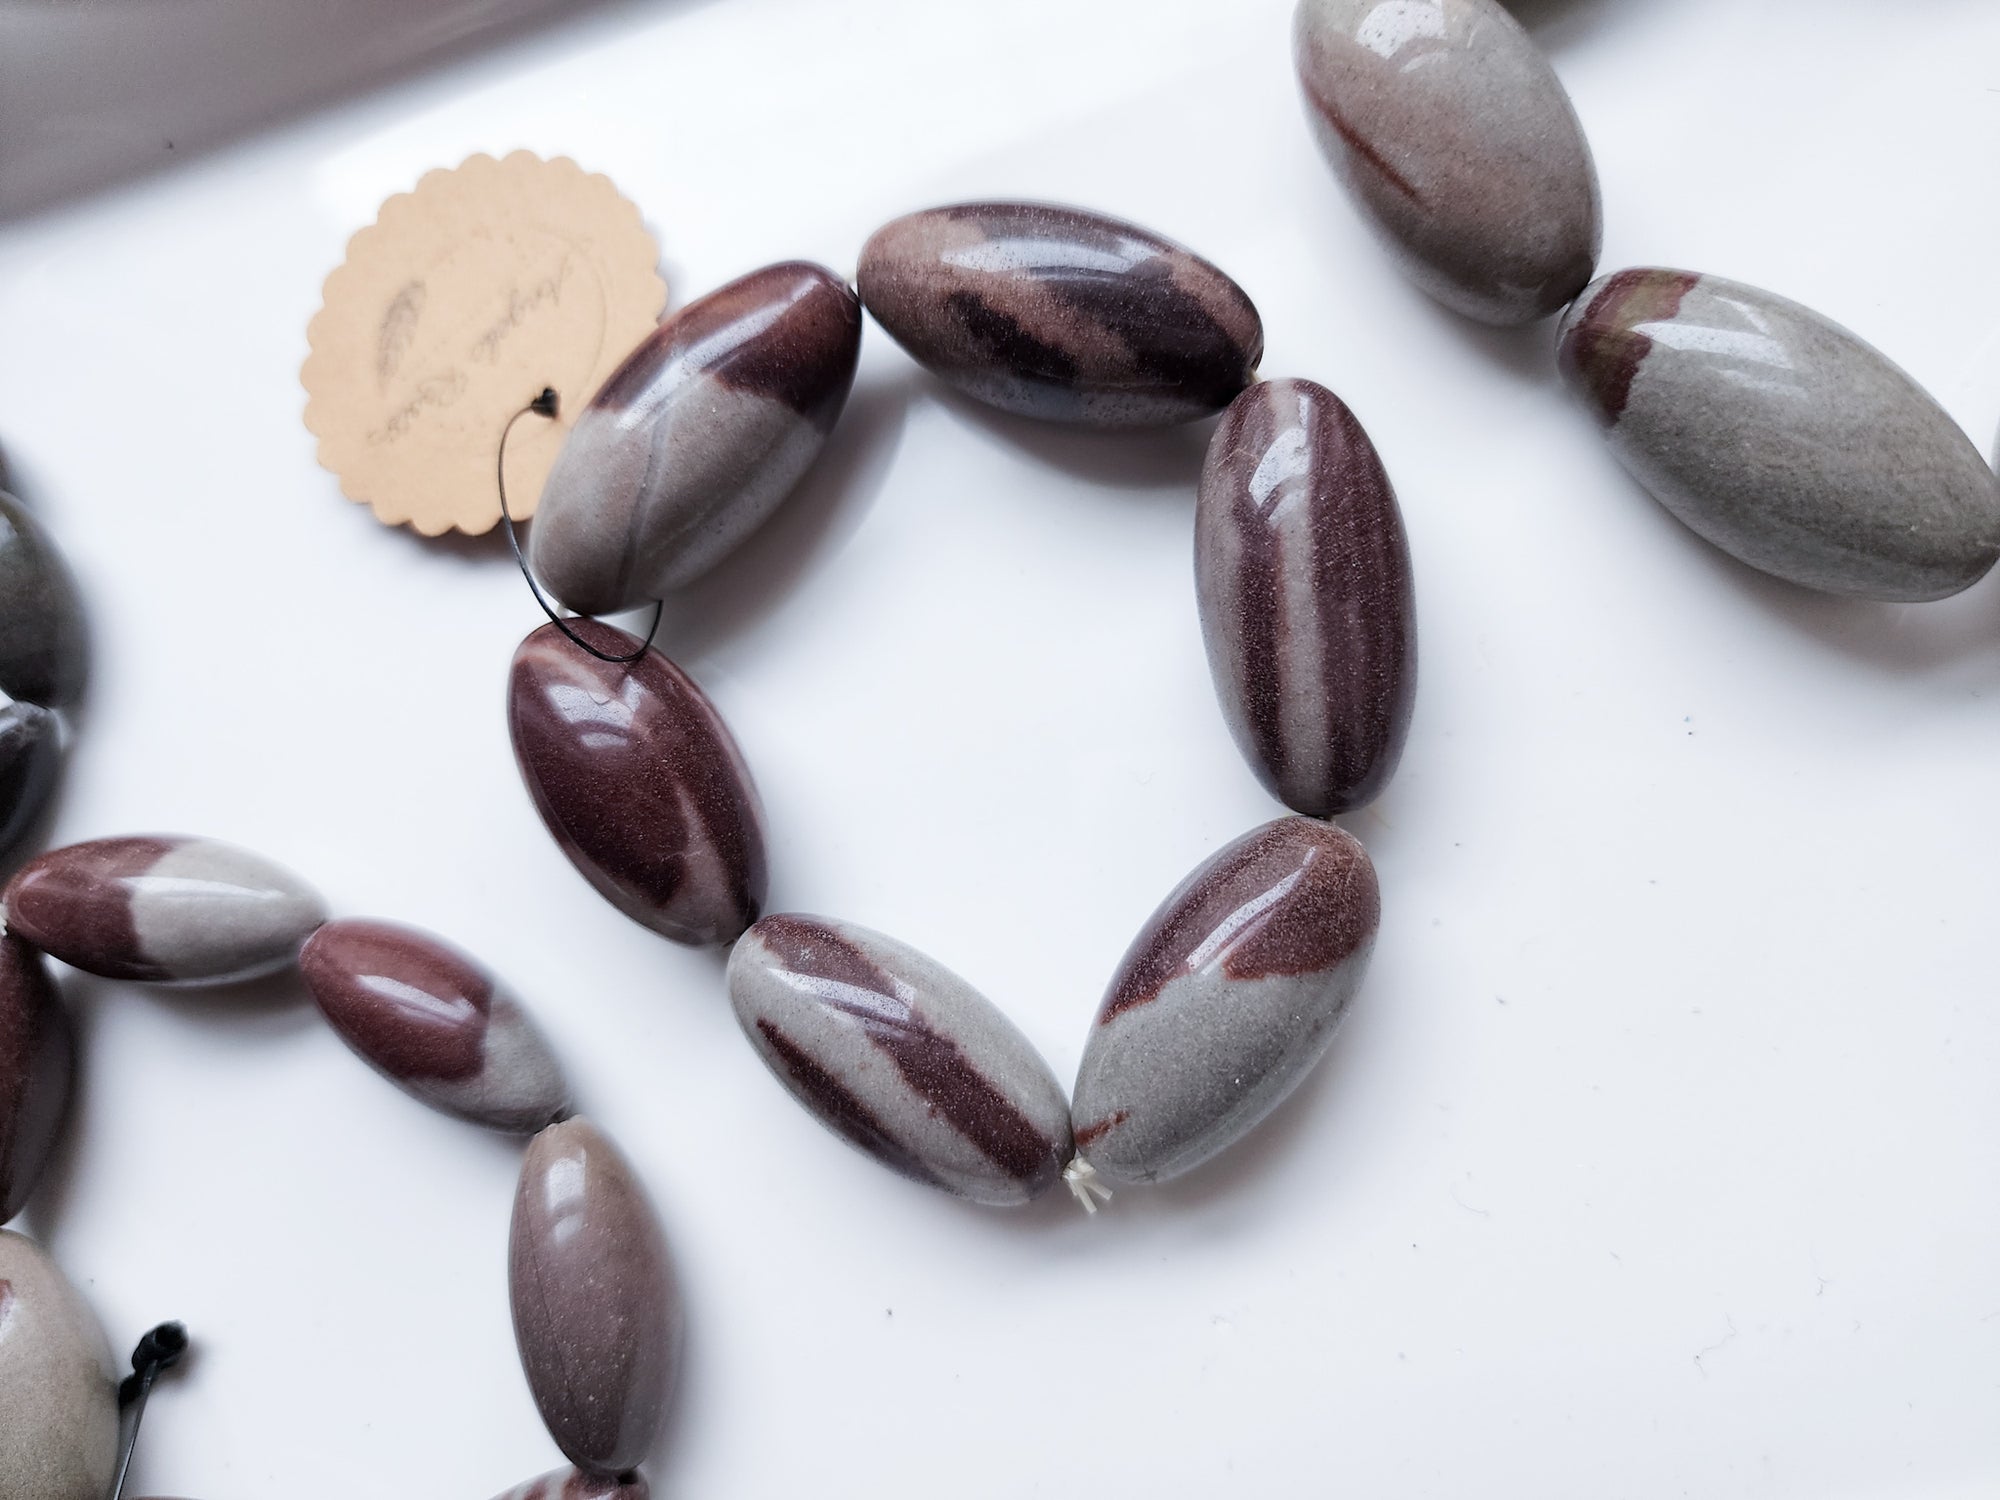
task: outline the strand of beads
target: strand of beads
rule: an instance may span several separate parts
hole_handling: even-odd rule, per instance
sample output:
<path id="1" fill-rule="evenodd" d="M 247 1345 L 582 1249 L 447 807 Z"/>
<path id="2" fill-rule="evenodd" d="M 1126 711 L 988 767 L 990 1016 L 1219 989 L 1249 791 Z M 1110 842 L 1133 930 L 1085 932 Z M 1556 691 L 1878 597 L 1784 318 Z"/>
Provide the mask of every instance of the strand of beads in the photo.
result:
<path id="1" fill-rule="evenodd" d="M 1168 896 L 1114 975 L 1090 1035 L 1072 1097 L 999 1008 L 943 965 L 890 937 L 826 916 L 763 915 L 767 862 L 757 791 L 727 727 L 697 686 L 657 649 L 627 663 L 639 642 L 597 620 L 537 629 L 516 652 L 508 705 L 514 748 L 537 809 L 580 872 L 625 913 L 678 942 L 734 946 L 726 982 L 745 1035 L 787 1090 L 834 1131 L 904 1176 L 981 1204 L 1024 1204 L 1066 1176 L 1087 1207 L 1098 1184 L 1164 1181 L 1209 1160 L 1265 1118 L 1323 1055 L 1365 971 L 1380 917 L 1376 875 L 1360 842 L 1326 820 L 1372 801 L 1392 776 L 1409 725 L 1416 673 L 1410 555 L 1392 486 L 1362 426 L 1334 393 L 1307 380 L 1257 381 L 1263 327 L 1249 296 L 1213 264 L 1147 230 L 1082 209 L 979 202 L 914 213 L 883 227 L 863 249 L 855 291 L 818 267 L 789 263 L 752 273 L 684 308 L 635 351 L 588 404 L 552 471 L 529 544 L 532 564 L 559 599 L 587 613 L 628 609 L 699 577 L 755 529 L 803 474 L 851 388 L 866 311 L 927 369 L 965 394 L 1011 413 L 1103 430 L 1156 427 L 1222 415 L 1201 480 L 1194 554 L 1201 619 L 1224 717 L 1260 780 L 1295 812 L 1228 845 Z"/>
<path id="2" fill-rule="evenodd" d="M 1047 1069 L 991 1005 L 955 976 L 889 939 L 822 918 L 765 919 L 731 959 L 728 982 L 745 1032 L 789 1089 L 832 1127 L 901 1172 L 980 1201 L 1019 1202 L 1045 1187 L 1066 1148 L 1115 1181 L 1156 1181 L 1196 1166 L 1252 1128 L 1321 1055 L 1366 965 L 1379 903 L 1365 851 L 1321 820 L 1366 804 L 1393 774 L 1409 721 L 1416 663 L 1412 573 L 1394 493 L 1363 428 L 1336 395 L 1306 380 L 1253 381 L 1263 341 L 1257 310 L 1235 282 L 1196 255 L 1134 226 L 1071 208 L 992 202 L 918 212 L 884 227 L 862 251 L 856 296 L 819 268 L 781 265 L 742 279 L 671 319 L 598 393 L 551 475 L 532 555 L 561 598 L 582 611 L 626 609 L 697 577 L 764 520 L 810 461 L 852 382 L 863 306 L 918 362 L 967 395 L 1016 414 L 1098 428 L 1147 427 L 1224 413 L 1201 480 L 1195 545 L 1198 606 L 1227 725 L 1264 786 L 1298 814 L 1227 848 L 1167 900 L 1115 975 L 1088 1043 L 1064 1145 Z M 1368 0 L 1300 0 L 1293 43 L 1309 119 L 1328 160 L 1408 275 L 1450 308 L 1492 325 L 1523 326 L 1562 311 L 1560 370 L 1605 426 L 1614 455 L 1680 520 L 1748 565 L 1814 589 L 1888 600 L 1935 600 L 1968 587 L 2000 559 L 2000 482 L 1961 430 L 1919 385 L 1842 328 L 1782 298 L 1712 277 L 1647 268 L 1592 281 L 1603 237 L 1597 173 L 1577 114 L 1546 58 L 1497 0 L 1439 0 L 1422 14 Z M 575 863 L 624 908 L 680 941 L 731 943 L 760 912 L 766 864 L 755 793 L 727 731 L 694 684 L 656 652 L 637 673 L 594 662 L 545 630 L 517 655 L 512 704 L 516 748 L 538 805 Z M 600 713 L 565 692 L 587 680 L 590 703 L 643 703 L 607 737 Z M 659 788 L 645 818 L 621 815 L 611 789 Z M 695 929 L 665 915 L 685 904 L 724 920 Z"/>
<path id="3" fill-rule="evenodd" d="M 176 985 L 227 985 L 296 967 L 333 1031 L 392 1083 L 445 1114 L 529 1139 L 517 1189 L 508 1252 L 510 1299 L 523 1370 L 546 1427 L 571 1466 L 520 1486 L 502 1500 L 644 1500 L 648 1489 L 638 1470 L 661 1430 L 680 1366 L 682 1304 L 662 1230 L 644 1191 L 616 1145 L 590 1121 L 573 1115 L 563 1071 L 518 997 L 474 960 L 429 933 L 376 921 L 328 920 L 319 896 L 289 872 L 230 844 L 180 837 L 124 837 L 73 845 L 35 857 L 0 892 L 0 1178 L 9 1219 L 31 1194 L 64 1113 L 71 1072 L 70 1030 L 44 955 L 106 978 Z M 47 1500 L 104 1500 L 118 1443 L 119 1405 L 106 1337 L 87 1304 L 31 1239 L 0 1229 L 0 1450 L 0 1494 Z"/>
<path id="4" fill-rule="evenodd" d="M 1909 602 L 1941 599 L 1971 586 L 2000 559 L 2000 481 L 1961 428 L 1918 383 L 1846 329 L 1784 297 L 1717 277 L 1659 268 L 1626 269 L 1592 283 L 1602 236 L 1596 173 L 1575 109 L 1530 37 L 1496 0 L 1437 0 L 1415 13 L 1369 0 L 1300 0 L 1294 34 L 1296 65 L 1319 144 L 1360 208 L 1418 286 L 1461 313 L 1493 324 L 1527 324 L 1564 310 L 1557 353 L 1564 382 L 1598 418 L 1614 456 L 1675 518 L 1738 561 L 1793 584 L 1838 595 Z"/>

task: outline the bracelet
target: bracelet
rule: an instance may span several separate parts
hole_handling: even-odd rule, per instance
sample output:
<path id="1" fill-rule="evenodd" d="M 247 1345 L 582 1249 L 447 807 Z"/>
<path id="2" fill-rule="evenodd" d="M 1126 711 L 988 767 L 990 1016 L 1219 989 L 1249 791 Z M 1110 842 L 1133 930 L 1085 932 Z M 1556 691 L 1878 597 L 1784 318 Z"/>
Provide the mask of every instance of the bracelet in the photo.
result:
<path id="1" fill-rule="evenodd" d="M 515 653 L 507 708 L 515 753 L 535 807 L 578 870 L 619 909 L 677 943 L 732 946 L 725 981 L 746 1036 L 784 1086 L 831 1129 L 904 1176 L 981 1204 L 1022 1204 L 1064 1180 L 1087 1209 L 1117 1186 L 1167 1180 L 1212 1159 L 1257 1126 L 1321 1057 L 1364 974 L 1379 923 L 1379 891 L 1365 848 L 1330 819 L 1368 804 L 1392 777 L 1410 722 L 1415 676 L 1414 584 L 1395 493 L 1363 427 L 1336 395 L 1306 379 L 1260 380 L 1261 324 L 1248 296 L 1212 264 L 1146 230 L 1076 208 L 980 202 L 908 215 L 868 242 L 853 288 L 820 267 L 785 262 L 730 283 L 663 323 L 591 400 L 550 477 L 522 570 L 581 616 L 538 627 Z M 1016 414 L 1110 430 L 1219 417 L 1200 483 L 1195 550 L 1198 605 L 1221 710 L 1251 769 L 1291 814 L 1245 834 L 1193 871 L 1144 925 L 1106 988 L 1071 1096 L 999 1009 L 956 975 L 901 942 L 836 919 L 764 912 L 767 854 L 754 780 L 713 704 L 661 650 L 590 616 L 634 609 L 704 574 L 767 520 L 810 466 L 852 385 L 864 307 L 922 366 L 971 397 Z M 1687 527 L 1753 568 L 1828 593 L 1917 602 L 1962 591 L 2000 558 L 2000 481 L 1960 429 L 1917 383 L 1849 332 L 1783 297 L 1715 277 L 1647 267 L 1595 280 L 1601 213 L 1588 144 L 1549 65 L 1495 1 L 1301 0 L 1294 43 L 1310 119 L 1335 170 L 1417 284 L 1467 317 L 1514 326 L 1560 313 L 1556 364 L 1624 467 Z M 311 888 L 262 858 L 211 840 L 129 836 L 74 845 L 36 857 L 0 893 L 0 1223 L 23 1208 L 61 1130 L 75 1040 L 43 955 L 115 980 L 220 985 L 296 966 L 331 1027 L 386 1078 L 445 1113 L 528 1140 L 509 1238 L 510 1303 L 525 1376 L 552 1437 L 571 1463 L 501 1500 L 637 1500 L 680 1365 L 682 1305 L 657 1215 L 615 1144 L 572 1110 L 562 1070 L 519 999 L 475 961 L 434 936 L 380 922 L 331 919 Z M 187 1348 L 178 1324 L 145 1335 L 120 1386 L 90 1308 L 33 1240 L 0 1229 L 0 1493 L 32 1500 L 116 1500 L 150 1383 Z M 58 777 L 63 725 L 84 673 L 83 618 L 59 555 L 30 515 L 0 493 L 1 854 L 29 837 Z"/>
<path id="2" fill-rule="evenodd" d="M 767 864 L 757 793 L 733 739 L 702 691 L 661 652 L 592 619 L 540 626 L 515 653 L 508 720 L 521 771 L 546 826 L 586 878 L 624 913 L 679 943 L 734 944 L 726 981 L 745 1035 L 788 1090 L 827 1125 L 901 1174 L 981 1204 L 1023 1204 L 1065 1177 L 1086 1208 L 1115 1185 L 1165 1180 L 1206 1161 L 1264 1119 L 1323 1054 L 1366 966 L 1380 914 L 1375 874 L 1359 841 L 1321 818 L 1366 804 L 1387 781 L 1403 745 L 1415 689 L 1414 610 L 1407 543 L 1391 486 L 1362 428 L 1334 394 L 1307 381 L 1253 382 L 1263 331 L 1250 299 L 1217 268 L 1147 230 L 1075 208 L 988 202 L 917 212 L 883 228 L 861 253 L 858 295 L 823 268 L 791 262 L 756 271 L 687 306 L 634 350 L 579 417 L 547 483 L 527 559 L 550 593 L 587 614 L 627 610 L 698 577 L 753 531 L 800 478 L 840 412 L 858 361 L 863 305 L 932 371 L 1000 409 L 1107 430 L 1180 422 L 1226 410 L 1203 478 L 1196 541 L 1203 625 L 1230 727 L 1265 784 L 1299 813 L 1238 839 L 1189 877 L 1142 932 L 1111 985 L 1071 1101 L 1023 1035 L 969 983 L 897 940 L 837 920 L 791 914 L 762 917 Z"/>

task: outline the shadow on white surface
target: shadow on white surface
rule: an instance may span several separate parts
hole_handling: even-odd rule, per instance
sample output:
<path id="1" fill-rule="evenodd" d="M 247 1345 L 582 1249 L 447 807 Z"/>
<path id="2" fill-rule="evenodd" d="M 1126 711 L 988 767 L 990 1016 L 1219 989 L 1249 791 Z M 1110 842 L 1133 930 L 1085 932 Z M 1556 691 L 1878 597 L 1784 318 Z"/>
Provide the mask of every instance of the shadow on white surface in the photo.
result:
<path id="1" fill-rule="evenodd" d="M 241 1056 L 283 1040 L 324 1030 L 320 1018 L 297 974 L 290 971 L 236 984 L 179 988 L 109 980 L 51 963 L 76 1035 L 73 1080 L 66 1124 L 24 1217 L 36 1237 L 53 1248 L 59 1246 L 64 1214 L 88 1152 L 91 1121 L 101 1115 L 93 1100 L 93 1040 L 100 1027 L 103 1008 L 153 1004 L 172 1012 L 174 1021 L 205 1033 L 206 1045 Z M 172 1078 L 151 1077 L 135 1085 L 149 1096 L 148 1112 L 165 1118 L 185 1106 L 185 1097 Z M 189 1170 L 201 1170 L 226 1164 L 196 1163 Z"/>
<path id="2" fill-rule="evenodd" d="M 940 382 L 925 377 L 920 390 L 968 426 L 996 438 L 1050 468 L 1113 492 L 1153 491 L 1168 486 L 1182 486 L 1191 497 L 1201 474 L 1207 444 L 1216 424 L 1215 417 L 1167 428 L 1108 432 L 1041 421 L 1004 412 L 960 394 Z"/>
<path id="3" fill-rule="evenodd" d="M 667 599 L 659 633 L 659 645 L 678 663 L 689 668 L 765 620 L 797 592 L 803 579 L 837 554 L 861 524 L 887 479 L 906 424 L 915 380 L 906 374 L 887 380 L 862 376 L 815 466 L 769 522 L 710 574 Z"/>
<path id="4" fill-rule="evenodd" d="M 1846 598 L 1811 591 L 1772 577 L 1734 559 L 1680 524 L 1639 484 L 1606 457 L 1600 486 L 1610 504 L 1618 490 L 1651 516 L 1660 546 L 1690 568 L 1716 578 L 1730 596 L 1807 640 L 1808 647 L 1832 651 L 1853 664 L 1899 682 L 1936 677 L 1940 692 L 1957 699 L 1967 691 L 1960 669 L 1971 666 L 2000 690 L 2000 575 L 1992 574 L 1962 593 L 1945 600 L 1913 604 Z"/>

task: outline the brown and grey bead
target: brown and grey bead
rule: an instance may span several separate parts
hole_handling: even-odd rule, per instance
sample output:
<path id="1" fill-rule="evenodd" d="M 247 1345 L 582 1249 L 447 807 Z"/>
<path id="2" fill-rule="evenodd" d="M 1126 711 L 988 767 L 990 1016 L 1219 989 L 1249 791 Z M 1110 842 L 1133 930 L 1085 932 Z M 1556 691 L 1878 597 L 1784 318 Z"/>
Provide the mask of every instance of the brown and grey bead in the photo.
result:
<path id="1" fill-rule="evenodd" d="M 572 1463 L 594 1475 L 623 1476 L 638 1467 L 657 1437 L 677 1378 L 683 1331 L 681 1299 L 657 1216 L 629 1164 L 610 1139 L 586 1119 L 574 1118 L 544 1128 L 528 1145 L 514 1205 L 509 1248 L 510 1299 L 519 1354 L 534 1400 L 553 1439 Z"/>
<path id="2" fill-rule="evenodd" d="M 50 709 L 19 700 L 0 707 L 0 860 L 9 859 L 35 826 L 57 783 L 62 762 L 62 739 L 57 717 Z"/>
<path id="3" fill-rule="evenodd" d="M 88 634 L 81 602 L 66 562 L 38 521 L 17 498 L 0 488 L 0 689 L 10 697 L 48 706 L 63 706 L 75 701 L 82 691 L 88 667 Z"/>
<path id="4" fill-rule="evenodd" d="M 0 1230 L 0 1495 L 10 1500 L 104 1500 L 112 1481 L 118 1434 L 117 1388 L 109 1345 L 94 1312 L 49 1256 L 32 1241 L 12 1231 Z"/>
<path id="5" fill-rule="evenodd" d="M 567 1081 L 550 1047 L 513 994 L 473 959 L 435 936 L 410 928 L 367 919 L 326 922 L 307 940 L 299 955 L 300 969 L 313 996 L 332 1028 L 352 1049 L 398 1087 L 447 1114 L 500 1131 L 532 1134 L 569 1112 Z"/>
<path id="6" fill-rule="evenodd" d="M 1531 323 L 1560 309 L 1589 282 L 1601 245 L 1601 205 L 1593 161 L 1579 121 L 1560 80 L 1528 34 L 1497 0 L 1430 0 L 1409 4 L 1366 0 L 1301 0 L 1294 21 L 1294 58 L 1315 135 L 1325 157 L 1408 275 L 1429 294 L 1468 317 L 1500 326 Z"/>
<path id="7" fill-rule="evenodd" d="M 1245 1135 L 1274 1110 L 1324 1054 L 1367 966 L 1379 922 L 1379 891 L 1373 866 L 1360 843 L 1335 825 L 1292 816 L 1263 826 L 1219 851 L 1172 893 L 1142 930 L 1118 967 L 1087 1042 L 1072 1101 L 1077 1151 L 1102 1177 L 1123 1184 L 1168 1180 L 1203 1163 Z"/>
<path id="8" fill-rule="evenodd" d="M 1078 209 L 1030 203 L 990 202 L 935 208 L 899 218 L 878 231 L 863 249 L 857 281 L 867 309 L 916 360 L 940 378 L 975 399 L 1020 415 L 1098 427 L 1144 427 L 1179 423 L 1219 412 L 1249 383 L 1264 348 L 1261 321 L 1247 294 L 1218 268 L 1170 240 L 1124 221 Z"/>
<path id="9" fill-rule="evenodd" d="M 15 936 L 0 936 L 0 1224 L 12 1219 L 25 1205 L 58 1138 L 71 1091 L 75 1039 L 68 1015 L 40 954 Z"/>
<path id="10" fill-rule="evenodd" d="M 563 1468 L 543 1475 L 507 1490 L 494 1500 L 649 1500 L 649 1486 L 641 1474 L 629 1473 L 621 1476 L 596 1474 L 573 1468 Z"/>
<path id="11" fill-rule="evenodd" d="M 109 978 L 191 984 L 229 983 L 273 972 L 292 963 L 305 939 L 326 919 L 320 897 L 294 875 L 259 856 L 219 841 L 168 835 L 100 839 L 47 852 L 23 867 L 0 893 L 7 929 L 54 957 L 77 968 Z"/>
<path id="12" fill-rule="evenodd" d="M 789 261 L 754 272 L 689 305 L 641 343 L 605 383 L 578 418 L 545 484 L 531 535 L 530 561 L 556 597 L 586 615 L 615 613 L 684 586 L 706 572 L 762 525 L 808 470 L 844 406 L 856 371 L 861 337 L 861 307 L 853 291 L 820 265 Z"/>
<path id="13" fill-rule="evenodd" d="M 1723 278 L 1660 268 L 1621 270 L 1593 284 L 1560 325 L 1559 363 L 1567 385 L 1599 418 L 1614 456 L 1677 520 L 1739 561 L 1794 584 L 1835 594 L 1896 601 L 1934 600 L 1958 593 L 1985 575 L 2000 555 L 2000 482 L 1965 432 L 1912 377 L 1846 329 L 1797 302 Z"/>
<path id="14" fill-rule="evenodd" d="M 699 687 L 656 649 L 624 665 L 600 660 L 577 647 L 552 623 L 535 630 L 518 648 L 512 665 L 508 714 L 514 752 L 534 804 L 564 853 L 600 893 L 634 920 L 679 943 L 707 945 L 731 942 L 757 918 L 766 893 L 767 869 L 761 810 L 751 777 L 730 732 Z M 638 640 L 603 623 L 577 620 L 569 628 L 609 655 L 630 653 Z"/>
<path id="15" fill-rule="evenodd" d="M 1197 593 L 1208 657 L 1225 718 L 1240 749 L 1267 789 L 1296 811 L 1324 818 L 1365 804 L 1377 796 L 1394 772 L 1407 734 L 1415 691 L 1416 637 L 1411 561 L 1396 497 L 1373 445 L 1352 412 L 1331 391 L 1310 381 L 1287 379 L 1256 384 L 1233 403 L 1211 440 L 1198 498 L 1195 551 Z"/>
<path id="16" fill-rule="evenodd" d="M 785 1087 L 831 1130 L 906 1177 L 977 1203 L 1004 1206 L 1027 1202 L 1056 1183 L 1073 1154 L 1067 1101 L 1047 1064 L 1009 1019 L 964 980 L 915 949 L 858 925 L 807 916 L 774 913 L 750 928 L 731 955 L 727 980 L 737 1017 L 753 1046 Z"/>

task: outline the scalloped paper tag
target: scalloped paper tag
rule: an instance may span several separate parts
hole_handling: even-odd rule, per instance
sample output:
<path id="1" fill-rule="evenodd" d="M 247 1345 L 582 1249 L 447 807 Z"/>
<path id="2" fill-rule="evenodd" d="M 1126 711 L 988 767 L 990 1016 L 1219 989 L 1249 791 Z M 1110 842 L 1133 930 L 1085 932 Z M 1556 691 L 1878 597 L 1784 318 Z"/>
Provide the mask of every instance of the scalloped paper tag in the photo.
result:
<path id="1" fill-rule="evenodd" d="M 304 423 L 318 438 L 318 461 L 338 477 L 342 491 L 389 525 L 409 525 L 424 535 L 488 532 L 501 517 L 494 473 L 499 440 L 509 419 L 549 386 L 562 398 L 559 419 L 520 424 L 506 444 L 507 505 L 517 519 L 532 513 L 571 418 L 630 350 L 655 327 L 667 299 L 656 243 L 634 205 L 608 180 L 563 157 L 547 161 L 522 150 L 500 160 L 476 154 L 455 169 L 431 171 L 413 189 L 386 200 L 375 223 L 351 237 L 344 262 L 327 277 L 300 376 L 307 393 Z"/>

